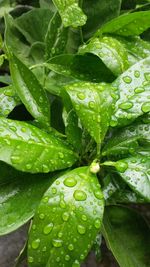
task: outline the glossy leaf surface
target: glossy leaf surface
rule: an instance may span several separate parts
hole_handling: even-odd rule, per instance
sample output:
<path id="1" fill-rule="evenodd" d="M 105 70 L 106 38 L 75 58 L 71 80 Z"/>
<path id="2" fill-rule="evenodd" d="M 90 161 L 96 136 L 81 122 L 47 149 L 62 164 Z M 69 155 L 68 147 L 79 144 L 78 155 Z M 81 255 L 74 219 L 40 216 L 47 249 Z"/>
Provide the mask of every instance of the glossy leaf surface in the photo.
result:
<path id="1" fill-rule="evenodd" d="M 110 85 L 105 84 L 87 83 L 83 82 L 79 82 L 65 87 L 70 97 L 75 110 L 81 121 L 83 125 L 98 144 L 100 144 L 102 141 L 105 135 L 109 125 L 109 122 L 112 110 L 111 103 L 112 105 L 111 89 Z"/>
<path id="2" fill-rule="evenodd" d="M 115 104 L 114 115 L 113 113 L 112 119 L 111 126 L 115 126 L 120 125 L 118 126 L 126 125 L 133 121 L 136 118 L 140 116 L 145 113 L 148 113 L 150 110 L 150 95 L 149 91 L 150 79 L 150 56 L 145 59 L 140 61 L 136 64 L 131 67 L 125 72 L 121 75 L 120 75 L 116 81 L 114 81 L 112 85 L 117 89 L 118 89 L 118 99 Z"/>
<path id="3" fill-rule="evenodd" d="M 103 81 L 110 82 L 114 80 L 114 76 L 111 72 L 104 64 L 104 63 L 95 56 L 87 55 L 81 55 L 68 54 L 64 55 L 60 55 L 56 57 L 53 58 L 46 63 L 44 65 L 49 69 L 59 74 L 63 75 L 67 77 L 72 77 L 76 79 L 88 81 L 99 82 Z"/>
<path id="4" fill-rule="evenodd" d="M 84 14 L 82 10 L 79 6 L 79 1 L 77 0 L 70 0 L 66 1 L 62 0 L 53 0 L 53 2 L 56 6 L 57 7 L 62 19 L 62 21 L 65 27 L 71 26 L 77 28 L 75 27 L 81 26 L 85 24 L 87 19 L 86 15 Z"/>
<path id="5" fill-rule="evenodd" d="M 24 42 L 24 39 L 22 35 L 19 31 L 16 26 L 15 21 L 9 14 L 5 15 L 5 39 L 4 43 L 6 48 L 8 49 L 20 58 L 24 60 L 25 63 L 29 64 L 33 61 L 30 59 L 29 58 L 29 54 L 30 48 L 27 43 Z"/>
<path id="6" fill-rule="evenodd" d="M 82 5 L 83 10 L 87 16 L 87 21 L 85 25 L 83 27 L 83 36 L 85 40 L 89 39 L 96 30 L 102 25 L 108 21 L 119 15 L 120 11 L 121 0 L 100 0 L 102 1 L 96 0 L 93 1 L 89 0 L 84 0 L 83 3 L 83 7 Z"/>
<path id="7" fill-rule="evenodd" d="M 139 155 L 132 157 L 123 159 L 114 163 L 112 163 L 112 166 L 115 166 L 118 172 L 122 178 L 131 188 L 132 189 L 144 198 L 148 200 L 150 200 L 150 172 L 149 174 L 150 166 L 150 155 L 148 156 Z"/>
<path id="8" fill-rule="evenodd" d="M 114 33 L 118 35 L 125 36 L 134 36 L 139 35 L 145 31 L 150 27 L 150 11 L 140 11 L 142 12 L 127 13 L 120 16 L 110 21 L 105 24 L 96 32 L 96 36 L 98 36 L 105 33 Z"/>
<path id="9" fill-rule="evenodd" d="M 37 207 L 44 193 L 51 183 L 51 177 L 43 174 L 34 175 L 30 174 L 27 174 L 17 171 L 4 163 L 0 162 L 0 170 L 1 174 L 0 179 L 0 196 L 1 194 L 0 203 L 0 215 L 2 219 L 0 222 L 0 235 L 4 235 L 17 229 L 22 225 L 26 223 L 34 214 L 35 210 Z"/>
<path id="10" fill-rule="evenodd" d="M 147 267 L 149 264 L 150 232 L 149 228 L 143 218 L 143 217 L 134 211 L 125 207 L 109 206 L 111 207 L 106 207 L 104 215 L 103 226 L 102 232 L 106 241 L 114 256 L 118 262 L 120 267 L 136 267 L 138 266 L 143 267 Z"/>
<path id="11" fill-rule="evenodd" d="M 43 42 L 45 41 L 45 37 L 49 23 L 54 13 L 49 9 L 35 8 L 30 11 L 26 13 L 25 13 L 16 19 L 15 22 L 18 29 L 25 37 L 27 41 L 31 44 L 38 41 L 39 42 Z M 41 22 L 42 20 L 42 24 Z"/>
<path id="12" fill-rule="evenodd" d="M 49 125 L 50 121 L 50 111 L 49 102 L 46 93 L 40 84 L 36 77 L 29 68 L 20 61 L 17 57 L 13 56 L 12 56 L 10 61 L 10 65 L 11 75 L 14 87 L 18 95 L 23 103 L 34 118 L 38 120 L 41 124 L 48 125 Z"/>
<path id="13" fill-rule="evenodd" d="M 117 76 L 123 72 L 129 67 L 128 58 L 127 52 L 122 44 L 116 39 L 112 37 L 108 37 L 106 36 L 102 38 L 94 38 L 86 45 L 85 45 L 79 49 L 79 53 L 83 54 L 86 53 L 90 53 L 94 54 L 100 58 L 107 67 L 107 68 L 111 70 L 114 75 Z"/>
<path id="14" fill-rule="evenodd" d="M 10 85 L 11 86 L 1 87 L 0 90 L 0 116 L 7 117 L 12 110 L 19 104 L 20 104 L 20 100 L 18 96 L 17 96 L 15 91 L 13 87 Z"/>
<path id="15" fill-rule="evenodd" d="M 125 127 L 124 128 L 115 130 L 111 138 L 108 142 L 104 147 L 102 155 L 115 155 L 122 154 L 122 155 L 130 152 L 131 154 L 135 153 L 135 152 L 134 148 L 138 147 L 138 141 L 149 143 L 150 143 L 150 125 L 148 124 L 132 124 L 131 126 Z"/>
<path id="16" fill-rule="evenodd" d="M 73 152 L 65 143 L 64 140 L 59 139 L 52 133 L 47 134 L 47 133 L 25 122 L 9 120 L 1 117 L 0 122 L 0 139 L 1 143 L 0 150 L 0 160 L 4 161 L 19 170 L 24 171 L 35 173 L 42 172 L 47 172 L 65 168 L 70 167 L 77 160 L 77 156 Z"/>
<path id="17" fill-rule="evenodd" d="M 76 266 L 80 266 L 80 262 L 85 258 L 92 245 L 101 226 L 101 222 L 103 214 L 103 197 L 101 191 L 100 186 L 95 174 L 91 174 L 88 167 L 81 167 L 65 174 L 56 180 L 51 186 L 45 194 L 41 202 L 34 218 L 31 230 L 29 235 L 28 258 L 29 266 L 43 267 L 56 266 L 60 266 L 64 265 L 64 267 Z"/>
<path id="18" fill-rule="evenodd" d="M 64 52 L 66 46 L 68 35 L 68 29 L 64 28 L 61 18 L 58 12 L 56 12 L 50 22 L 48 28 L 45 38 L 46 48 L 46 59 L 49 60 L 53 55 L 53 57 L 60 54 Z"/>

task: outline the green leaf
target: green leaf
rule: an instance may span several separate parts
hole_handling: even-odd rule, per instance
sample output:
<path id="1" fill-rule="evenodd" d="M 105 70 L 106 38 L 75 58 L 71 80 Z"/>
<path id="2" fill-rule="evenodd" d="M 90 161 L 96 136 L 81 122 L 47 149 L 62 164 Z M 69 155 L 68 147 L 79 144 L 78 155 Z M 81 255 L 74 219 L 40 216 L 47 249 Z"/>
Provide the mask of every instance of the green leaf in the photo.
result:
<path id="1" fill-rule="evenodd" d="M 150 56 L 150 43 L 141 39 L 141 38 L 136 36 L 134 37 L 114 37 L 116 38 L 123 44 L 128 53 L 128 59 L 130 63 L 130 65 L 132 65 L 138 62 L 138 61 L 143 59 L 149 56 Z"/>
<path id="2" fill-rule="evenodd" d="M 81 55 L 68 54 L 64 55 L 60 55 L 53 58 L 46 63 L 44 65 L 49 69 L 57 73 L 68 77 L 72 77 L 76 79 L 97 82 L 105 81 L 107 82 L 111 82 L 114 80 L 114 76 L 111 72 L 104 64 L 104 63 L 95 56 L 89 55 Z"/>
<path id="3" fill-rule="evenodd" d="M 106 144 L 103 149 L 102 155 L 104 156 L 107 155 L 125 155 L 129 153 L 133 154 L 138 146 L 139 145 L 137 141 L 143 141 L 150 144 L 150 125 L 146 124 L 131 124 L 133 125 L 119 129 L 117 129 L 114 131 L 112 136 Z"/>
<path id="4" fill-rule="evenodd" d="M 17 28 L 25 37 L 27 41 L 31 44 L 32 44 L 35 42 L 43 42 L 44 44 L 45 38 L 45 37 L 48 27 L 50 21 L 54 13 L 49 9 L 35 8 L 30 11 L 23 14 L 16 19 L 15 22 Z M 42 24 L 41 22 L 42 20 Z"/>
<path id="5" fill-rule="evenodd" d="M 143 217 L 134 211 L 125 207 L 114 206 L 110 206 L 105 209 L 102 232 L 107 243 L 114 256 L 118 262 L 120 267 L 138 267 L 136 266 L 144 267 L 148 267 L 149 263 L 149 257 L 150 237 L 149 239 L 150 233 L 149 228 L 143 218 Z"/>
<path id="6" fill-rule="evenodd" d="M 0 18 L 4 16 L 4 15 L 8 13 L 14 9 L 14 6 L 11 5 L 9 0 L 1 0 L 0 3 Z"/>
<path id="7" fill-rule="evenodd" d="M 32 218 L 39 203 L 44 193 L 51 183 L 52 179 L 50 175 L 39 174 L 37 175 L 27 174 L 17 171 L 11 167 L 7 165 L 0 161 L 0 173 L 1 171 L 0 180 L 0 197 L 1 195 L 0 202 L 0 215 L 3 220 L 0 220 L 0 236 L 7 234 L 17 229 L 24 224 L 30 219 Z"/>
<path id="8" fill-rule="evenodd" d="M 129 190 L 121 189 L 123 190 L 119 189 L 111 196 L 111 198 L 109 200 L 109 204 L 112 203 L 120 203 L 129 204 L 133 203 L 136 204 L 147 203 L 145 202 L 149 203 L 149 201 L 145 201 L 147 200 L 143 198 L 134 192 L 128 189 Z"/>
<path id="9" fill-rule="evenodd" d="M 83 82 L 79 82 L 67 86 L 65 87 L 67 92 L 70 96 L 73 106 L 83 125 L 98 144 L 102 144 L 101 143 L 107 131 L 112 110 L 111 103 L 112 105 L 111 89 L 110 85 L 106 84 L 100 84 Z"/>
<path id="10" fill-rule="evenodd" d="M 56 12 L 50 22 L 48 28 L 45 39 L 46 47 L 46 59 L 49 60 L 50 58 L 63 53 L 65 49 L 67 43 L 68 35 L 68 29 L 67 29 L 63 27 L 61 18 L 58 12 Z"/>
<path id="11" fill-rule="evenodd" d="M 76 266 L 80 266 L 80 262 L 83 261 L 92 246 L 97 234 L 100 230 L 103 213 L 103 204 L 104 206 L 103 198 L 99 183 L 95 174 L 90 173 L 89 167 L 81 167 L 65 174 L 56 180 L 51 186 L 45 194 L 41 202 L 34 218 L 31 230 L 29 235 L 28 256 L 28 260 L 29 266 L 43 267 L 56 266 L 60 265 L 65 267 Z"/>
<path id="12" fill-rule="evenodd" d="M 79 6 L 78 3 L 80 1 L 76 0 L 69 0 L 64 2 L 63 0 L 53 0 L 53 2 L 56 6 L 61 16 L 62 20 L 63 23 L 65 27 L 71 26 L 77 28 L 75 27 L 81 26 L 85 24 L 87 19 L 86 15 L 84 14 L 82 10 Z"/>
<path id="13" fill-rule="evenodd" d="M 40 84 L 36 77 L 29 68 L 20 61 L 16 56 L 11 56 L 10 63 L 11 79 L 12 77 L 13 84 L 16 91 L 21 100 L 26 107 L 28 111 L 32 114 L 34 118 L 38 120 L 41 124 L 42 125 L 49 125 L 50 121 L 50 108 L 48 99 L 46 93 Z"/>
<path id="14" fill-rule="evenodd" d="M 103 163 L 103 165 L 112 166 L 114 166 L 124 181 L 128 184 L 131 189 L 147 200 L 150 200 L 150 175 L 149 171 L 150 167 L 150 154 L 146 156 L 142 155 L 138 155 L 136 156 L 123 159 L 116 162 L 107 162 Z"/>
<path id="15" fill-rule="evenodd" d="M 100 36 L 105 33 L 111 33 L 123 36 L 134 36 L 139 35 L 145 31 L 150 27 L 150 11 L 139 11 L 141 12 L 127 13 L 126 13 L 110 21 L 105 24 L 96 32 L 96 36 Z"/>
<path id="16" fill-rule="evenodd" d="M 145 59 L 140 61 L 136 64 L 131 67 L 125 72 L 120 76 L 119 76 L 117 80 L 113 82 L 112 86 L 118 90 L 118 99 L 115 104 L 115 108 L 112 117 L 111 125 L 112 127 L 117 126 L 127 125 L 141 115 L 150 111 L 149 89 L 150 81 L 150 56 Z"/>
<path id="17" fill-rule="evenodd" d="M 11 79 L 9 75 L 7 74 L 3 74 L 5 75 L 0 75 L 0 82 L 6 85 L 12 84 L 11 83 Z"/>
<path id="18" fill-rule="evenodd" d="M 65 134 L 66 132 L 68 142 L 73 145 L 73 146 L 76 151 L 80 151 L 82 146 L 82 131 L 80 127 L 79 128 L 79 123 L 78 118 L 74 110 L 73 109 L 66 115 L 65 126 Z"/>
<path id="19" fill-rule="evenodd" d="M 79 49 L 79 53 L 83 54 L 86 53 L 91 53 L 99 57 L 107 67 L 107 68 L 111 70 L 113 74 L 117 76 L 119 75 L 126 70 L 129 66 L 128 59 L 128 55 L 126 50 L 122 44 L 116 39 L 112 37 L 110 37 L 104 36 L 106 37 L 98 38 L 94 38 L 87 44 L 83 46 Z"/>
<path id="20" fill-rule="evenodd" d="M 23 59 L 25 63 L 30 64 L 30 63 L 32 60 L 28 58 L 29 54 L 30 48 L 26 42 L 24 42 L 24 38 L 17 28 L 16 29 L 16 24 L 14 19 L 8 14 L 6 15 L 5 16 L 5 30 L 4 43 L 7 50 L 9 50 L 19 57 L 19 58 Z"/>
<path id="21" fill-rule="evenodd" d="M 0 116 L 4 116 L 4 117 L 6 116 L 7 117 L 12 110 L 19 104 L 20 104 L 20 100 L 18 96 L 17 96 L 15 91 L 12 85 L 8 85 L 10 86 L 2 87 L 0 89 Z"/>
<path id="22" fill-rule="evenodd" d="M 69 167 L 73 165 L 77 159 L 77 155 L 71 150 L 64 140 L 62 140 L 52 132 L 49 134 L 25 122 L 9 120 L 1 117 L 0 122 L 0 140 L 1 144 L 0 149 L 0 160 L 4 161 L 19 170 L 34 173 L 43 172 L 47 172 L 62 169 Z"/>
<path id="23" fill-rule="evenodd" d="M 89 39 L 98 28 L 105 23 L 113 18 L 118 16 L 120 12 L 121 0 L 100 0 L 102 1 L 96 0 L 93 1 L 89 0 L 84 0 L 83 3 L 83 7 L 82 5 L 83 10 L 87 16 L 87 22 L 83 27 L 83 35 L 85 40 Z"/>

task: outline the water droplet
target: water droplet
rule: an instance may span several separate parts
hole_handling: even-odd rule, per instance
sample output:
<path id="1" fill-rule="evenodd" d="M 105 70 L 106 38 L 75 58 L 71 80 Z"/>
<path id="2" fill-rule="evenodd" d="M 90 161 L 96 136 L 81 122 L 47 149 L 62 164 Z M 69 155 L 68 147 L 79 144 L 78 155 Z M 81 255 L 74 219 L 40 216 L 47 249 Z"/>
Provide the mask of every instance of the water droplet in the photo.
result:
<path id="1" fill-rule="evenodd" d="M 74 248 L 73 244 L 69 244 L 68 248 L 70 251 L 74 250 Z"/>
<path id="2" fill-rule="evenodd" d="M 33 241 L 31 246 L 32 246 L 33 249 L 37 249 L 39 247 L 40 243 L 40 239 L 37 239 Z"/>
<path id="3" fill-rule="evenodd" d="M 131 102 L 123 102 L 125 103 L 121 103 L 119 106 L 121 109 L 126 110 L 127 110 L 133 107 L 133 103 Z"/>
<path id="4" fill-rule="evenodd" d="M 61 152 L 59 152 L 58 155 L 60 159 L 63 159 L 64 158 L 64 154 Z"/>
<path id="5" fill-rule="evenodd" d="M 94 223 L 95 228 L 98 229 L 100 228 L 101 224 L 101 223 L 100 219 L 96 219 Z"/>
<path id="6" fill-rule="evenodd" d="M 78 224 L 77 229 L 80 235 L 81 233 L 81 235 L 85 234 L 86 230 L 86 229 L 83 225 L 79 225 Z"/>
<path id="7" fill-rule="evenodd" d="M 53 239 L 52 242 L 53 246 L 57 248 L 62 247 L 62 242 L 63 244 L 62 240 L 58 239 Z"/>
<path id="8" fill-rule="evenodd" d="M 62 214 L 62 217 L 63 221 L 68 221 L 69 217 L 69 213 L 65 212 Z"/>
<path id="9" fill-rule="evenodd" d="M 73 177 L 67 177 L 64 181 L 64 185 L 68 187 L 74 187 L 77 183 L 76 179 Z"/>
<path id="10" fill-rule="evenodd" d="M 149 81 L 150 81 L 150 73 L 145 73 L 144 75 L 146 80 Z"/>
<path id="11" fill-rule="evenodd" d="M 57 193 L 57 190 L 54 186 L 52 189 L 52 193 L 55 194 Z"/>
<path id="12" fill-rule="evenodd" d="M 45 216 L 42 212 L 39 216 L 39 217 L 42 221 L 45 217 Z"/>
<path id="13" fill-rule="evenodd" d="M 110 126 L 113 127 L 117 126 L 118 124 L 119 123 L 115 120 L 111 120 L 110 122 Z"/>
<path id="14" fill-rule="evenodd" d="M 42 167 L 43 171 L 44 172 L 46 173 L 49 172 L 49 167 L 45 164 L 44 163 Z"/>
<path id="15" fill-rule="evenodd" d="M 85 98 L 85 94 L 81 93 L 78 93 L 77 96 L 80 100 L 84 100 Z"/>
<path id="16" fill-rule="evenodd" d="M 60 257 L 57 257 L 56 260 L 56 262 L 60 262 Z"/>
<path id="17" fill-rule="evenodd" d="M 64 209 L 65 207 L 66 209 L 66 204 L 64 200 L 61 200 L 60 203 L 60 207 Z"/>
<path id="18" fill-rule="evenodd" d="M 142 87 L 137 87 L 137 89 L 136 87 L 134 91 L 137 95 L 137 93 L 141 93 L 145 91 L 146 90 Z"/>
<path id="19" fill-rule="evenodd" d="M 21 162 L 21 157 L 16 155 L 16 157 L 14 154 L 12 157 L 11 155 L 11 160 L 12 164 L 17 164 Z"/>
<path id="20" fill-rule="evenodd" d="M 69 261 L 70 260 L 70 256 L 68 255 L 66 255 L 65 258 L 66 261 Z"/>
<path id="21" fill-rule="evenodd" d="M 24 127 L 22 127 L 21 130 L 22 132 L 26 132 L 28 130 Z"/>
<path id="22" fill-rule="evenodd" d="M 87 221 L 87 216 L 83 214 L 81 218 L 82 218 L 83 221 Z"/>
<path id="23" fill-rule="evenodd" d="M 101 200 L 102 198 L 103 200 L 103 196 L 100 190 L 98 190 L 94 192 L 94 194 L 96 198 Z"/>
<path id="24" fill-rule="evenodd" d="M 128 164 L 125 162 L 124 162 L 118 161 L 120 162 L 116 162 L 115 166 L 118 171 L 121 172 L 125 172 L 128 167 Z"/>
<path id="25" fill-rule="evenodd" d="M 123 77 L 124 82 L 129 84 L 130 83 L 132 82 L 132 78 L 128 76 L 124 76 L 126 77 Z"/>
<path id="26" fill-rule="evenodd" d="M 34 261 L 33 257 L 28 257 L 28 261 L 29 263 L 33 263 Z"/>
<path id="27" fill-rule="evenodd" d="M 77 190 L 74 192 L 74 196 L 75 200 L 79 201 L 83 201 L 86 200 L 87 196 L 85 192 L 81 190 Z"/>
<path id="28" fill-rule="evenodd" d="M 140 72 L 136 70 L 135 72 L 134 70 L 134 76 L 137 78 L 141 77 L 140 76 Z"/>
<path id="29" fill-rule="evenodd" d="M 80 263 L 76 260 L 72 265 L 72 267 L 80 267 Z"/>
<path id="30" fill-rule="evenodd" d="M 31 164 L 26 164 L 26 169 L 29 170 L 33 167 L 32 166 Z"/>
<path id="31" fill-rule="evenodd" d="M 89 102 L 89 106 L 92 110 L 95 106 L 95 103 L 92 101 Z"/>
<path id="32" fill-rule="evenodd" d="M 47 235 L 52 231 L 53 227 L 53 223 L 52 223 L 48 224 L 48 225 L 44 227 L 43 233 L 46 235 Z"/>
<path id="33" fill-rule="evenodd" d="M 142 108 L 141 108 L 144 113 L 150 112 L 150 102 L 145 102 L 142 106 Z"/>

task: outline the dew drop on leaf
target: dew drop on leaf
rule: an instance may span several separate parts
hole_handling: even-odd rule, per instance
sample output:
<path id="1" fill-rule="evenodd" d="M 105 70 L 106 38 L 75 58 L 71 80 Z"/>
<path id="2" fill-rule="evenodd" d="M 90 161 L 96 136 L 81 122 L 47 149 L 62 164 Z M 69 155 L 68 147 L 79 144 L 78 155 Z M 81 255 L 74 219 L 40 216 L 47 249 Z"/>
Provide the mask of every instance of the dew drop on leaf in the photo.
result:
<path id="1" fill-rule="evenodd" d="M 72 250 L 73 252 L 74 248 L 73 244 L 69 244 L 68 248 L 71 252 Z"/>
<path id="2" fill-rule="evenodd" d="M 75 200 L 79 201 L 83 201 L 86 200 L 87 196 L 85 192 L 81 190 L 77 190 L 74 192 L 74 196 Z"/>
<path id="3" fill-rule="evenodd" d="M 53 246 L 57 248 L 62 247 L 62 242 L 63 244 L 62 240 L 58 239 L 53 239 L 52 242 Z"/>
<path id="4" fill-rule="evenodd" d="M 126 77 L 123 77 L 124 82 L 128 84 L 132 82 L 132 78 L 128 76 L 124 76 Z"/>
<path id="5" fill-rule="evenodd" d="M 133 103 L 129 102 L 123 102 L 125 103 L 121 103 L 119 106 L 121 109 L 126 110 L 127 110 L 133 107 Z"/>
<path id="6" fill-rule="evenodd" d="M 94 223 L 95 228 L 98 229 L 99 229 L 101 225 L 101 221 L 98 219 L 96 219 Z"/>
<path id="7" fill-rule="evenodd" d="M 29 263 L 33 263 L 34 261 L 33 257 L 29 257 L 28 260 Z"/>
<path id="8" fill-rule="evenodd" d="M 69 261 L 70 260 L 70 256 L 68 255 L 66 255 L 65 258 L 66 261 Z"/>
<path id="9" fill-rule="evenodd" d="M 150 102 L 147 102 L 143 104 L 141 109 L 143 109 L 141 110 L 145 113 L 150 112 Z"/>
<path id="10" fill-rule="evenodd" d="M 65 222 L 69 220 L 69 213 L 65 212 L 62 214 L 62 218 L 64 222 L 65 220 Z"/>
<path id="11" fill-rule="evenodd" d="M 116 166 L 115 164 L 116 169 L 120 172 L 125 172 L 128 167 L 128 164 L 125 162 L 116 162 Z"/>
<path id="12" fill-rule="evenodd" d="M 53 223 L 52 223 L 48 224 L 48 225 L 44 227 L 43 233 L 47 235 L 48 234 L 52 231 L 53 227 Z"/>
<path id="13" fill-rule="evenodd" d="M 82 225 L 78 225 L 77 227 L 78 233 L 82 235 L 85 234 L 86 230 L 86 228 Z"/>
<path id="14" fill-rule="evenodd" d="M 85 94 L 81 93 L 78 93 L 77 96 L 80 100 L 84 100 L 85 98 Z"/>
<path id="15" fill-rule="evenodd" d="M 31 246 L 32 246 L 33 249 L 37 249 L 39 247 L 40 243 L 40 239 L 37 239 L 33 241 Z"/>
<path id="16" fill-rule="evenodd" d="M 80 263 L 76 260 L 72 265 L 72 267 L 80 267 Z"/>
<path id="17" fill-rule="evenodd" d="M 64 185 L 68 187 L 74 187 L 77 183 L 76 179 L 73 177 L 69 177 L 64 180 Z"/>

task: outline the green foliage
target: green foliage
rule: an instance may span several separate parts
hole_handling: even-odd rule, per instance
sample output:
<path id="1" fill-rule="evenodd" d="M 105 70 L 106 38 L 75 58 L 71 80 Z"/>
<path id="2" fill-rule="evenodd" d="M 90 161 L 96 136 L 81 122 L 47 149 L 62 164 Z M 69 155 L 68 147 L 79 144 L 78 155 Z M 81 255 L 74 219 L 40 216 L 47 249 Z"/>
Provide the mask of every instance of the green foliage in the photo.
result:
<path id="1" fill-rule="evenodd" d="M 17 229 L 31 219 L 31 224 L 28 239 L 15 265 L 19 267 L 23 258 L 28 258 L 28 267 L 79 267 L 90 251 L 94 250 L 97 259 L 100 260 L 104 257 L 100 247 L 102 236 L 120 267 L 149 267 L 148 250 L 150 242 L 148 225 L 139 212 L 134 210 L 142 204 L 150 203 L 150 40 L 149 36 L 150 20 L 149 1 L 93 0 L 66 0 L 14 1 L 1 1 L 0 1 L 0 147 L 0 235 L 5 235 Z M 127 206 L 131 204 L 136 204 L 132 210 Z"/>

